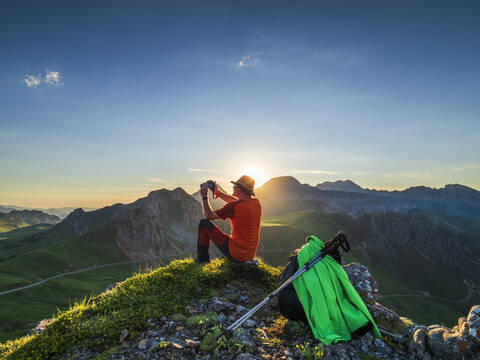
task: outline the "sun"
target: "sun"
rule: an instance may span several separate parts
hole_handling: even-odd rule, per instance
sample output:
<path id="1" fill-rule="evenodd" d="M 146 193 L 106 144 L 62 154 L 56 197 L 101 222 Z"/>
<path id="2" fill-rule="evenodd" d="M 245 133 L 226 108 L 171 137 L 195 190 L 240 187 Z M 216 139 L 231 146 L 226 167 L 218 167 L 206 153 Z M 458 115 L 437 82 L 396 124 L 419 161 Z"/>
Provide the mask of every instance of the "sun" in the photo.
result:
<path id="1" fill-rule="evenodd" d="M 258 167 L 249 167 L 239 173 L 239 176 L 243 175 L 247 175 L 251 177 L 255 180 L 255 188 L 257 188 L 261 186 L 268 180 L 267 176 L 263 170 Z"/>

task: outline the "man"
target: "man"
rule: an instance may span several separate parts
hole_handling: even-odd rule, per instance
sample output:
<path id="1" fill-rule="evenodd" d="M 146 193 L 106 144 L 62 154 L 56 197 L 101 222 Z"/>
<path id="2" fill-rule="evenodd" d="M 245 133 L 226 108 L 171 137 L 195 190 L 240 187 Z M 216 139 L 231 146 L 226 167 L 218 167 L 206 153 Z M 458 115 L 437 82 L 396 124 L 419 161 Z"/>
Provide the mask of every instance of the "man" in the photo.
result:
<path id="1" fill-rule="evenodd" d="M 253 259 L 256 253 L 259 240 L 260 224 L 262 212 L 261 204 L 258 199 L 254 198 L 254 180 L 247 175 L 243 175 L 236 181 L 231 181 L 233 184 L 233 195 L 226 194 L 219 190 L 218 185 L 214 183 L 214 194 L 228 203 L 219 210 L 213 211 L 208 200 L 208 187 L 204 184 L 201 185 L 201 190 L 203 214 L 205 218 L 200 221 L 198 237 L 196 262 L 203 263 L 210 261 L 209 250 L 210 241 L 212 241 L 228 259 L 237 262 L 242 262 Z M 230 237 L 222 231 L 210 220 L 221 219 L 225 220 L 226 217 L 230 219 L 232 230 Z"/>

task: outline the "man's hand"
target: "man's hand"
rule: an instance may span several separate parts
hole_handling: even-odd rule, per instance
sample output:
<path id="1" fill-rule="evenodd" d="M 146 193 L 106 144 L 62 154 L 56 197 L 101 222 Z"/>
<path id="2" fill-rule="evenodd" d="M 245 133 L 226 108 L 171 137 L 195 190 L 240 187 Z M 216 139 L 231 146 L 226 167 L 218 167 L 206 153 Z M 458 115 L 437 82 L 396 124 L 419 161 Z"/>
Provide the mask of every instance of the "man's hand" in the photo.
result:
<path id="1" fill-rule="evenodd" d="M 200 191 L 202 198 L 207 196 L 208 192 L 208 187 L 204 184 L 202 183 L 200 186 Z"/>

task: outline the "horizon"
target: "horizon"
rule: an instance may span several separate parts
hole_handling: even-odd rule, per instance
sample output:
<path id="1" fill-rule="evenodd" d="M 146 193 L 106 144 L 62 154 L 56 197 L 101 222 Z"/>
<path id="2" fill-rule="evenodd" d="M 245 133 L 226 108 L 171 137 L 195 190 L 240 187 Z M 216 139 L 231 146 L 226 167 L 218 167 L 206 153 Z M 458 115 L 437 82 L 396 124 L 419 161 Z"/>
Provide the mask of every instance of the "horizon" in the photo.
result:
<path id="1" fill-rule="evenodd" d="M 137 197 L 123 201 L 115 200 L 107 203 L 103 203 L 96 205 L 71 205 L 49 206 L 29 206 L 21 204 L 11 204 L 0 203 L 0 206 L 8 207 L 12 206 L 43 210 L 65 208 L 81 208 L 87 211 L 91 211 L 115 204 L 119 203 L 128 204 L 134 202 L 139 199 L 148 196 L 150 192 L 154 191 L 163 190 L 173 191 L 177 188 L 180 188 L 190 195 L 194 195 L 200 189 L 188 190 L 180 186 L 171 186 L 173 187 L 153 188 L 142 194 L 138 194 Z M 411 186 L 401 189 L 382 189 L 366 187 L 352 181 L 355 184 L 366 190 L 381 191 L 403 191 L 411 188 L 424 186 L 431 189 L 436 190 L 444 189 L 448 185 L 458 185 L 465 186 L 467 185 L 457 183 L 453 184 L 445 184 L 440 187 L 432 187 L 424 185 L 417 185 Z M 298 178 L 290 175 L 283 175 L 270 178 L 259 186 L 255 186 L 255 189 L 261 188 L 266 183 L 273 179 L 281 177 L 292 177 L 299 181 L 302 185 L 306 184 L 313 187 L 325 182 L 348 181 L 351 179 L 342 179 L 312 184 L 300 181 Z M 222 185 L 219 181 L 219 185 L 225 190 L 230 193 L 232 192 L 227 190 L 231 184 L 223 183 Z M 478 188 L 468 187 L 478 191 L 480 191 Z"/>
<path id="2" fill-rule="evenodd" d="M 479 2 L 422 1 L 386 2 L 382 1 L 308 2 L 269 1 L 259 2 L 159 2 L 144 0 L 134 4 L 124 1 L 92 3 L 51 0 L 7 2 L 0 16 L 0 38 L 4 49 L 0 61 L 0 203 L 35 208 L 64 207 L 100 207 L 117 202 L 129 203 L 155 189 L 181 187 L 191 194 L 205 180 L 214 178 L 229 192 L 230 181 L 252 171 L 259 182 L 278 176 L 294 176 L 302 183 L 315 184 L 347 178 L 365 188 L 393 191 L 416 186 L 440 187 L 457 183 L 480 191 L 480 101 L 480 83 Z"/>

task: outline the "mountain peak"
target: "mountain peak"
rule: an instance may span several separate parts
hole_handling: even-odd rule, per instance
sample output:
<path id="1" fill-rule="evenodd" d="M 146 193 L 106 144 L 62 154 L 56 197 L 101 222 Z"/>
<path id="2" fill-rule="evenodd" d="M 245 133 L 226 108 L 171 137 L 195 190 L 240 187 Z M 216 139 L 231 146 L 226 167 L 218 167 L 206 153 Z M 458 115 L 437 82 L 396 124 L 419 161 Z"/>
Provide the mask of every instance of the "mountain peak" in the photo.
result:
<path id="1" fill-rule="evenodd" d="M 327 181 L 316 185 L 316 188 L 327 191 L 334 191 L 357 192 L 363 192 L 366 190 L 361 187 L 350 180 L 338 180 L 334 182 Z"/>
<path id="2" fill-rule="evenodd" d="M 282 176 L 280 177 L 276 177 L 271 179 L 264 184 L 256 191 L 257 193 L 274 192 L 290 193 L 298 191 L 302 188 L 302 184 L 295 178 L 291 176 Z"/>

